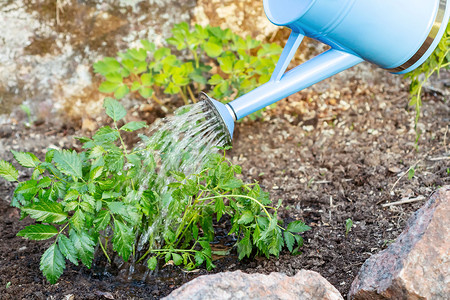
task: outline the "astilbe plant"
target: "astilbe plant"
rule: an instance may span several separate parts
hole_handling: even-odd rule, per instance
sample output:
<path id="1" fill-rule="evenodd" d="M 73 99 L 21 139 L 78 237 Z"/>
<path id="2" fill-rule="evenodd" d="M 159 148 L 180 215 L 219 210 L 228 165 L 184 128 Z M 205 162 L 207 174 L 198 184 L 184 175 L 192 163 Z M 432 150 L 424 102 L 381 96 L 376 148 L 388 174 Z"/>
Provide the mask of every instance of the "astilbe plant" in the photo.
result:
<path id="1" fill-rule="evenodd" d="M 173 198 L 168 208 L 164 206 L 165 201 L 153 184 L 151 178 L 156 176 L 157 168 L 155 164 L 144 163 L 157 145 L 147 145 L 143 148 L 128 149 L 123 138 L 123 134 L 147 127 L 144 122 L 123 122 L 127 112 L 117 100 L 106 97 L 104 104 L 107 115 L 112 118 L 112 126 L 103 126 L 90 138 L 79 138 L 83 151 L 48 149 L 43 162 L 32 153 L 11 151 L 15 159 L 21 166 L 33 170 L 30 179 L 21 181 L 17 169 L 8 161 L 0 161 L 0 176 L 9 181 L 18 183 L 10 205 L 20 209 L 22 219 L 29 217 L 35 220 L 35 224 L 25 227 L 17 235 L 33 240 L 52 240 L 51 246 L 43 253 L 39 267 L 49 282 L 55 283 L 62 274 L 67 260 L 78 266 L 80 262 L 90 269 L 98 246 L 110 262 L 111 253 L 115 252 L 125 261 L 136 263 L 146 263 L 151 270 L 157 268 L 159 261 L 172 262 L 187 269 L 193 269 L 205 264 L 207 269 L 214 268 L 210 243 L 214 238 L 213 222 L 228 214 L 232 226 L 229 233 L 235 236 L 239 259 L 257 254 L 278 256 L 284 245 L 292 252 L 298 252 L 304 241 L 299 233 L 311 229 L 301 221 L 294 221 L 285 228 L 277 217 L 277 207 L 272 207 L 267 193 L 262 191 L 258 183 L 245 183 L 235 176 L 241 172 L 241 168 L 230 163 L 224 154 L 211 154 L 200 174 L 186 174 L 179 172 L 171 172 L 172 179 L 164 191 Z M 177 219 L 166 222 L 172 226 L 166 228 L 163 223 L 156 223 L 163 239 L 149 239 L 142 249 L 136 247 L 143 234 L 158 216 L 163 208 L 171 209 Z M 138 175 L 141 171 L 150 174 L 148 182 L 143 182 Z"/>
<path id="2" fill-rule="evenodd" d="M 180 95 L 185 104 L 196 101 L 196 95 L 202 90 L 211 91 L 210 96 L 224 102 L 230 101 L 252 90 L 258 86 L 268 81 L 282 50 L 280 46 L 274 43 L 262 43 L 249 37 L 243 38 L 227 29 L 216 27 L 195 25 L 191 28 L 184 22 L 174 26 L 172 30 L 172 36 L 167 39 L 168 47 L 156 47 L 154 43 L 147 40 L 141 40 L 142 47 L 130 49 L 119 53 L 117 58 L 107 57 L 94 64 L 94 71 L 104 77 L 104 81 L 100 84 L 100 91 L 108 94 L 119 100 L 130 93 L 163 106 L 162 96 Z M 177 56 L 173 53 L 184 54 Z"/>

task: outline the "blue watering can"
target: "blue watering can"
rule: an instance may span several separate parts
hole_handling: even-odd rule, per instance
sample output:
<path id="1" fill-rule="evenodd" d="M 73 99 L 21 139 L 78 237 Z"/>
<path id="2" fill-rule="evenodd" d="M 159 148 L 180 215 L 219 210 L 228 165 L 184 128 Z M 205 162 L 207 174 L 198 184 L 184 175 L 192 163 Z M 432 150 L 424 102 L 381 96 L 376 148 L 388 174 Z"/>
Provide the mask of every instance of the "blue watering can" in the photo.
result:
<path id="1" fill-rule="evenodd" d="M 263 0 L 265 13 L 270 21 L 276 25 L 288 27 L 292 30 L 270 80 L 261 86 L 225 105 L 203 94 L 201 98 L 207 100 L 213 111 L 224 123 L 230 142 L 233 134 L 234 122 L 250 114 L 365 60 L 370 62 L 395 74 L 401 74 L 409 72 L 421 65 L 432 53 L 443 35 L 449 21 L 450 9 L 450 0 L 278 0 Z M 305 35 L 329 45 L 331 49 L 285 73 L 287 67 Z"/>

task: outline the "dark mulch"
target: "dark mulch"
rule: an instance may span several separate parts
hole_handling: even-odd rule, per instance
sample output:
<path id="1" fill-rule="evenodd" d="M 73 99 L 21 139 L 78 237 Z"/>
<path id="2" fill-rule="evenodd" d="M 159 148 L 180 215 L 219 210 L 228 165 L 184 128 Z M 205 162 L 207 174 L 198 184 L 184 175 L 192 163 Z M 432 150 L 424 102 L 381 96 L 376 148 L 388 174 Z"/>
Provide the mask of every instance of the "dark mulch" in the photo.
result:
<path id="1" fill-rule="evenodd" d="M 203 269 L 188 273 L 176 267 L 168 266 L 157 275 L 150 275 L 145 282 L 135 279 L 127 282 L 126 268 L 119 269 L 117 265 L 105 266 L 105 259 L 99 254 L 92 270 L 68 264 L 67 269 L 57 284 L 51 285 L 47 283 L 39 270 L 40 257 L 48 243 L 28 241 L 14 235 L 32 221 L 27 219 L 19 223 L 19 212 L 8 205 L 14 186 L 0 180 L 0 299 L 158 299 L 168 294 L 175 288 L 199 275 L 223 271 L 240 270 L 250 273 L 282 272 L 292 276 L 300 269 L 316 270 L 327 279 L 345 296 L 360 267 L 369 256 L 382 250 L 399 235 L 408 217 L 423 204 L 424 200 L 388 207 L 381 205 L 399 200 L 427 196 L 438 187 L 449 183 L 448 143 L 449 105 L 438 95 L 427 95 L 420 124 L 422 131 L 418 152 L 414 147 L 413 111 L 407 108 L 407 88 L 393 83 L 367 82 L 360 79 L 352 79 L 345 84 L 332 82 L 326 91 L 308 90 L 293 96 L 265 114 L 265 121 L 237 123 L 233 149 L 228 156 L 243 167 L 243 179 L 248 181 L 257 180 L 270 193 L 275 203 L 281 198 L 284 205 L 279 217 L 287 221 L 302 219 L 313 229 L 305 234 L 305 244 L 301 255 L 293 256 L 284 251 L 279 258 L 264 259 L 259 257 L 238 261 L 235 254 L 215 261 L 217 268 L 209 273 Z M 42 153 L 49 144 L 69 147 L 74 144 L 72 137 L 75 131 L 46 124 L 27 129 L 20 125 L 3 125 L 0 129 L 0 158 L 11 160 L 10 149 Z M 349 218 L 353 220 L 354 226 L 349 234 L 345 235 L 344 223 Z M 416 166 L 413 179 L 404 174 L 409 168 Z"/>

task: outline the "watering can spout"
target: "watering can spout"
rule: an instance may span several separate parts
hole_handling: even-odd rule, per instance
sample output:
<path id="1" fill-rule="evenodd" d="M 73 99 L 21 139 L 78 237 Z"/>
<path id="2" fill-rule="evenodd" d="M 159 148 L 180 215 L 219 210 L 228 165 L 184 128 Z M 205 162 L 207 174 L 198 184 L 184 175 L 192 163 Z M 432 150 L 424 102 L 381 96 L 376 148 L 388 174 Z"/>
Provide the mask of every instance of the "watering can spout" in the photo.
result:
<path id="1" fill-rule="evenodd" d="M 219 116 L 231 139 L 235 121 L 361 62 L 368 61 L 395 74 L 401 74 L 409 72 L 421 65 L 432 53 L 437 46 L 446 29 L 450 15 L 450 0 L 387 0 L 369 1 L 347 0 L 334 1 L 324 0 L 263 0 L 265 12 L 270 21 L 276 25 L 285 26 L 292 30 L 291 34 L 269 81 L 261 86 L 225 105 L 204 95 L 216 115 Z M 331 46 L 331 49 L 285 73 L 288 65 L 305 35 Z"/>

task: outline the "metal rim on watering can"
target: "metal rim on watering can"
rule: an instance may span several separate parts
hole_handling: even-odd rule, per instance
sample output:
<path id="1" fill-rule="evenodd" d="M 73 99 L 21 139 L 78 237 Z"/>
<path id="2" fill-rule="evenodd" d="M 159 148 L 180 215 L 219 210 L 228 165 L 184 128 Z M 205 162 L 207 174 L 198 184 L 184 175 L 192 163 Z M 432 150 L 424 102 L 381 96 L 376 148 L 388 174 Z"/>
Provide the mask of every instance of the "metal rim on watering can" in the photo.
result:
<path id="1" fill-rule="evenodd" d="M 205 102 L 207 106 L 207 108 L 206 112 L 210 112 L 219 120 L 220 124 L 221 124 L 220 129 L 223 133 L 226 141 L 226 145 L 232 145 L 232 137 L 224 120 L 222 116 L 211 99 L 206 93 L 202 92 L 199 96 L 199 100 Z"/>
<path id="2" fill-rule="evenodd" d="M 434 23 L 427 37 L 422 45 L 419 49 L 410 59 L 400 66 L 392 69 L 386 69 L 389 71 L 395 73 L 403 71 L 409 68 L 422 58 L 423 55 L 425 54 L 432 44 L 437 36 L 440 29 L 442 25 L 444 19 L 447 2 L 446 0 L 440 0 L 439 6 Z"/>

